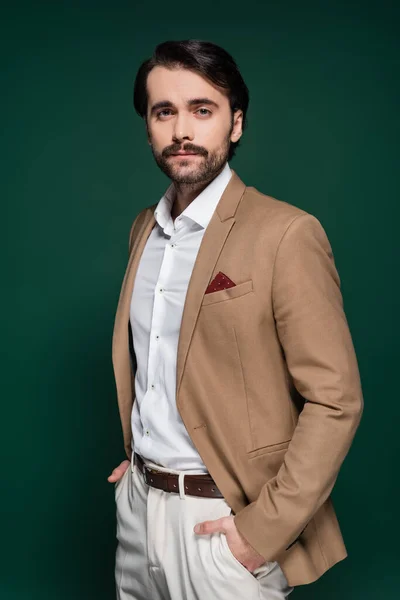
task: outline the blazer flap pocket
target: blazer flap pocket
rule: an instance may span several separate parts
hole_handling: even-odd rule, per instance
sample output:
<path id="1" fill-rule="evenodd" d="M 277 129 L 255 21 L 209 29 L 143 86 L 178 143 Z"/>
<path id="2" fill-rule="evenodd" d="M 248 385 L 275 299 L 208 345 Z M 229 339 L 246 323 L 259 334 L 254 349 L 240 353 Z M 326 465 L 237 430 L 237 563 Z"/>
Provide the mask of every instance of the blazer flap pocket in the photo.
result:
<path id="1" fill-rule="evenodd" d="M 255 458 L 266 454 L 270 454 L 281 451 L 286 451 L 289 445 L 291 440 L 290 439 L 285 441 L 265 446 L 248 452 L 247 454 L 248 458 Z"/>

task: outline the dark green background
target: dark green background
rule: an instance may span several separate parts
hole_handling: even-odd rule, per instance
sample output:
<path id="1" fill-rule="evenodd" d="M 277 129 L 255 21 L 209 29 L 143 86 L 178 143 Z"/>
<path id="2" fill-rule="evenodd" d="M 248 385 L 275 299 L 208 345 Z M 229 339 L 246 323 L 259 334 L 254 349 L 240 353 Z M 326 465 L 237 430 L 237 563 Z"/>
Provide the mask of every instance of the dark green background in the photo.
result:
<path id="1" fill-rule="evenodd" d="M 1 198 L 6 217 L 2 220 L 2 317 L 2 441 L 0 597 L 5 600 L 110 600 L 114 597 L 115 522 L 113 488 L 105 478 L 124 457 L 111 362 L 111 341 L 113 321 L 126 261 L 129 228 L 139 210 L 159 199 L 169 181 L 157 170 L 146 141 L 143 124 L 133 111 L 131 100 L 133 78 L 139 65 L 161 40 L 196 37 L 220 44 L 235 56 L 251 92 L 248 128 L 232 166 L 246 183 L 313 213 L 321 220 L 331 241 L 342 282 L 345 306 L 359 361 L 365 400 L 364 417 L 332 494 L 350 556 L 312 585 L 297 588 L 292 596 L 301 599 L 393 600 L 399 596 L 399 505 L 398 282 L 398 137 L 399 14 L 394 2 L 282 2 L 259 6 L 254 2 L 213 2 L 196 3 L 126 2 L 15 2 L 2 5 L 2 99 Z"/>

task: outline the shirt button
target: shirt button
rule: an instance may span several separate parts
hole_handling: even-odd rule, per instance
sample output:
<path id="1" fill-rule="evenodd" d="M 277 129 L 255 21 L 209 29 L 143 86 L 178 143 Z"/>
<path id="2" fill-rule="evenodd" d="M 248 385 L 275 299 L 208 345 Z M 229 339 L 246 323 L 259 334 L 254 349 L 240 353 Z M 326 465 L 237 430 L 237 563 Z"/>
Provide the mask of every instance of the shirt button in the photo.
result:
<path id="1" fill-rule="evenodd" d="M 158 335 L 155 336 L 157 340 L 158 340 L 160 336 Z"/>
<path id="2" fill-rule="evenodd" d="M 151 388 L 154 389 L 155 389 L 155 385 L 153 384 L 151 384 Z"/>
<path id="3" fill-rule="evenodd" d="M 163 288 L 159 288 L 159 291 L 162 292 L 163 292 Z"/>
<path id="4" fill-rule="evenodd" d="M 145 432 L 148 437 L 150 434 L 149 429 L 146 429 Z"/>

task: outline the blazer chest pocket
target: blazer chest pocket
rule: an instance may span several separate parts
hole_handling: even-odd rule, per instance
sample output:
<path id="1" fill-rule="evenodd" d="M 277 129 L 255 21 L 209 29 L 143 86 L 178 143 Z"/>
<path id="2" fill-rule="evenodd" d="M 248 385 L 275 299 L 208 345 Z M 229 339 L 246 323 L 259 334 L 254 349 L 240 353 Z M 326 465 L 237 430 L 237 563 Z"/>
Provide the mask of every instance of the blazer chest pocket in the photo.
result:
<path id="1" fill-rule="evenodd" d="M 253 282 L 251 279 L 244 282 L 238 284 L 232 287 L 205 294 L 202 301 L 202 306 L 206 306 L 212 304 L 240 297 L 253 291 Z"/>

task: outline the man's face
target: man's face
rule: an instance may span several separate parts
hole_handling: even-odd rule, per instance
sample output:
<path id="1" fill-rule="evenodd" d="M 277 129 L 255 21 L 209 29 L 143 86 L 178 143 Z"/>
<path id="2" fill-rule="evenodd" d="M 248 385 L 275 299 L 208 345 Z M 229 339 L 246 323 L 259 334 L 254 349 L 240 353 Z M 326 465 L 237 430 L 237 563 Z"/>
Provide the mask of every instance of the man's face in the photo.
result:
<path id="1" fill-rule="evenodd" d="M 148 138 L 156 161 L 161 170 L 174 182 L 184 184 L 195 184 L 212 180 L 219 172 L 227 160 L 230 143 L 238 141 L 242 132 L 242 111 L 236 111 L 233 117 L 228 98 L 223 91 L 196 73 L 185 69 L 169 69 L 162 67 L 154 67 L 149 74 L 147 81 L 148 102 L 147 113 L 147 124 Z"/>

